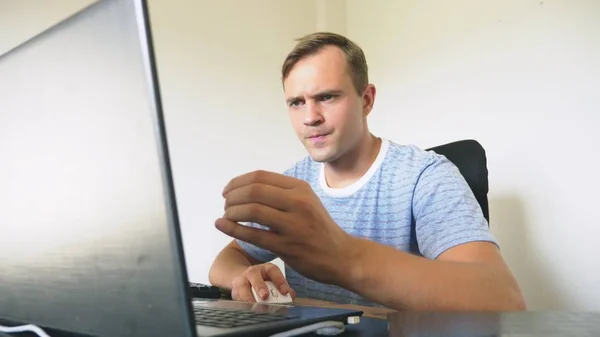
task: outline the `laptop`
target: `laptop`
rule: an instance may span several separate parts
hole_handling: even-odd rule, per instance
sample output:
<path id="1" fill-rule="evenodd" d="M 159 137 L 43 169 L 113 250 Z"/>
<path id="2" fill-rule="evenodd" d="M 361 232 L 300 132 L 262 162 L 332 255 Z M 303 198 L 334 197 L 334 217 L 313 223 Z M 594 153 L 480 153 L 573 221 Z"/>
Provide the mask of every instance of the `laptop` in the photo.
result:
<path id="1" fill-rule="evenodd" d="M 142 0 L 103 0 L 91 5 L 0 56 L 0 320 L 96 336 L 263 336 L 323 321 L 344 321 L 349 317 L 362 315 L 359 311 L 248 303 L 211 299 L 193 300 L 190 293 L 169 158 L 169 150 L 153 50 L 147 3 Z"/>

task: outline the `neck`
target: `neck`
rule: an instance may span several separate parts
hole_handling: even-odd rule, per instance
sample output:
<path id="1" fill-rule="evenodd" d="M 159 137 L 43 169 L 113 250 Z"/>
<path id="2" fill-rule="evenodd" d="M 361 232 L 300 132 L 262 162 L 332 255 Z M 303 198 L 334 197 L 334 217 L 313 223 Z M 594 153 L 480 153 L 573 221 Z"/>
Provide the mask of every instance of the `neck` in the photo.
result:
<path id="1" fill-rule="evenodd" d="M 381 146 L 381 139 L 369 133 L 361 140 L 353 150 L 333 162 L 325 163 L 325 176 L 328 186 L 332 188 L 343 188 L 359 180 L 369 169 L 377 157 Z"/>

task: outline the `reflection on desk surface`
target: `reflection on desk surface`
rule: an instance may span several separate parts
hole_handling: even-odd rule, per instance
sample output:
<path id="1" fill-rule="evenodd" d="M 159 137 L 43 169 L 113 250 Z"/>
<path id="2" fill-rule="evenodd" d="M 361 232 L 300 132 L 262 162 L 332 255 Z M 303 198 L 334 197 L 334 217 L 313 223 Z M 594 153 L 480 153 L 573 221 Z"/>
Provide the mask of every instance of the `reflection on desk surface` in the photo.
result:
<path id="1" fill-rule="evenodd" d="M 293 303 L 294 305 L 299 306 L 312 306 L 330 308 L 337 308 L 355 310 L 363 311 L 364 312 L 363 316 L 368 317 L 380 319 L 387 319 L 387 315 L 395 311 L 387 308 L 371 307 L 349 304 L 340 304 L 338 303 L 319 300 L 304 298 L 296 298 Z"/>
<path id="2" fill-rule="evenodd" d="M 389 335 L 394 337 L 409 336 L 447 337 L 452 336 L 517 336 L 521 337 L 600 336 L 600 312 L 535 311 L 523 311 L 521 312 L 449 312 L 439 313 L 425 312 L 396 312 L 388 314 Z"/>

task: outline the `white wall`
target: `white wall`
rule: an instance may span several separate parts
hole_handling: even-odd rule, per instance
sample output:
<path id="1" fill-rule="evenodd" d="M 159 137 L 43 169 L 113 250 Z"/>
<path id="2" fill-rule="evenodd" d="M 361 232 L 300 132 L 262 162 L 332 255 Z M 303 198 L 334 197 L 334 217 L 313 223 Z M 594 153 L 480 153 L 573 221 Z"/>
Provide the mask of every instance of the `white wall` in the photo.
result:
<path id="1" fill-rule="evenodd" d="M 214 221 L 223 214 L 224 203 L 220 192 L 232 177 L 257 169 L 282 171 L 305 154 L 289 123 L 280 78 L 280 66 L 295 39 L 316 29 L 316 3 L 302 0 L 290 1 L 268 0 L 238 1 L 227 0 L 213 1 L 179 0 L 175 1 L 151 1 L 151 10 L 156 41 L 157 57 L 164 100 L 176 190 L 190 279 L 208 284 L 208 270 L 216 255 L 231 239 L 214 229 Z"/>
<path id="2" fill-rule="evenodd" d="M 600 2 L 593 0 L 493 0 L 428 0 L 376 1 L 347 0 L 347 34 L 363 47 L 370 63 L 371 79 L 379 89 L 370 124 L 375 133 L 406 143 L 414 143 L 426 147 L 465 138 L 475 138 L 486 148 L 489 162 L 491 228 L 500 241 L 503 253 L 521 284 L 530 308 L 557 308 L 600 309 L 600 250 L 597 243 L 600 235 L 600 219 L 597 212 L 600 164 L 597 147 L 600 143 Z"/>
<path id="3" fill-rule="evenodd" d="M 289 126 L 279 79 L 279 66 L 297 37 L 319 28 L 347 34 L 365 48 L 378 94 L 370 122 L 374 133 L 402 143 L 415 143 L 423 147 L 465 138 L 476 138 L 489 150 L 491 227 L 501 243 L 504 254 L 522 286 L 530 308 L 561 308 L 600 309 L 600 265 L 596 240 L 600 233 L 600 222 L 595 213 L 595 191 L 600 185 L 597 173 L 600 162 L 593 150 L 600 140 L 597 131 L 600 82 L 600 20 L 600 2 L 593 0 L 497 0 L 482 2 L 475 0 L 382 1 L 342 0 L 289 1 L 271 0 L 234 1 L 150 0 L 150 4 L 179 206 L 191 280 L 206 282 L 209 264 L 229 239 L 214 229 L 214 220 L 222 214 L 221 188 L 235 175 L 259 168 L 280 171 L 305 154 Z M 0 53 L 92 1 L 66 0 L 31 1 L 0 0 Z"/>

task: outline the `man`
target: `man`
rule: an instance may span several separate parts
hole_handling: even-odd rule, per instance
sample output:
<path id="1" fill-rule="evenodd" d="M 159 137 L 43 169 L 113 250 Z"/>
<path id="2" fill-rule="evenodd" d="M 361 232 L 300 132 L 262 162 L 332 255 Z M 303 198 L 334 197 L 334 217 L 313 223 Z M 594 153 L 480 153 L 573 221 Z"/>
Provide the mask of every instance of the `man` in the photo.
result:
<path id="1" fill-rule="evenodd" d="M 518 286 L 502 258 L 476 200 L 458 169 L 444 157 L 409 146 L 399 145 L 371 134 L 367 125 L 367 118 L 375 103 L 376 89 L 368 80 L 366 60 L 362 50 L 346 37 L 330 33 L 316 33 L 305 36 L 289 54 L 282 67 L 282 81 L 292 126 L 309 155 L 282 174 L 260 171 L 236 177 L 224 188 L 225 214 L 214 223 L 219 230 L 235 239 L 217 256 L 210 271 L 210 283 L 231 290 L 235 300 L 254 301 L 251 286 L 265 300 L 268 296 L 264 280 L 271 280 L 283 294 L 361 305 L 380 305 L 395 309 L 434 310 L 524 310 L 525 306 Z M 279 256 L 286 263 L 286 277 L 270 261 Z"/>

